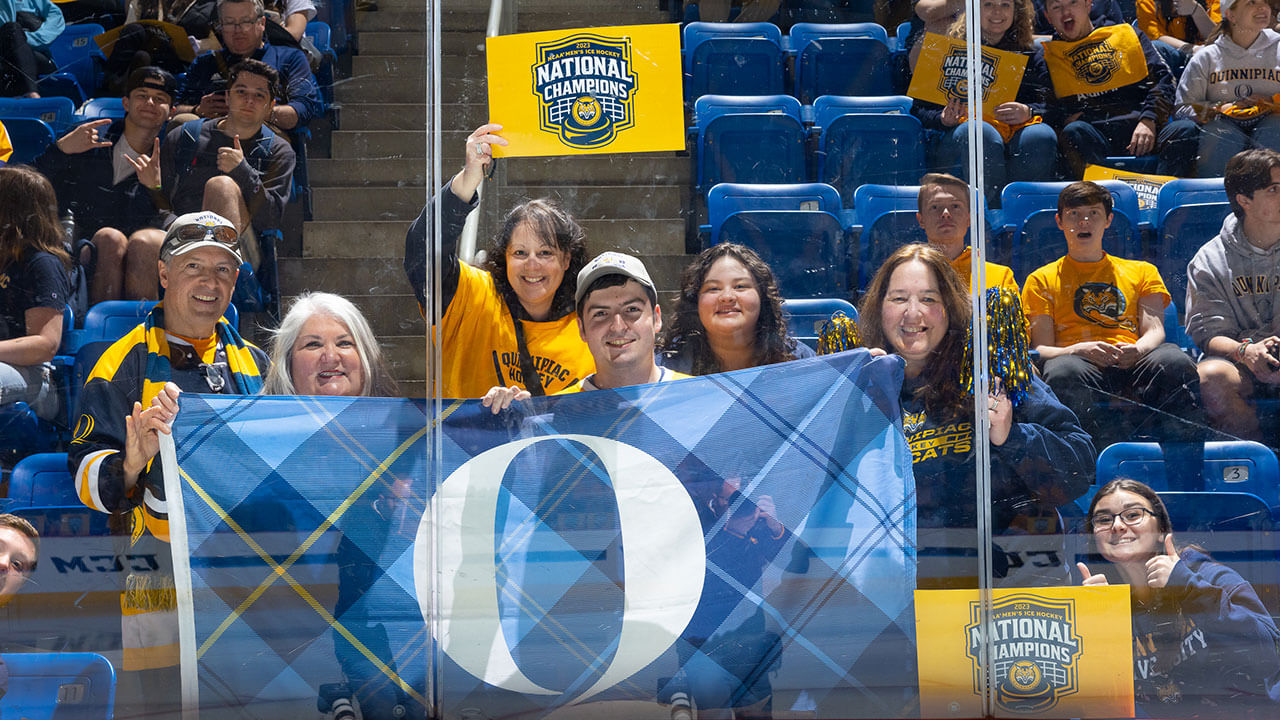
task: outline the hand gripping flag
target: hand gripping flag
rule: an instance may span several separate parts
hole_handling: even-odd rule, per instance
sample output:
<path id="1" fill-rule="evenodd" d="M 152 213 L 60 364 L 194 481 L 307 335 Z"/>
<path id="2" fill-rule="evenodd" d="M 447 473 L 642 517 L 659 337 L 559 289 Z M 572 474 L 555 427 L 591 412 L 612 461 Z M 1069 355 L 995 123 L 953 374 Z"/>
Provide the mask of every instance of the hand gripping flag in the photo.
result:
<path id="1" fill-rule="evenodd" d="M 208 711 L 232 708 L 242 717 L 303 717 L 337 696 L 355 698 L 365 718 L 422 717 L 426 705 L 444 717 L 538 715 L 583 702 L 626 715 L 630 703 L 674 703 L 691 697 L 699 707 L 804 709 L 821 717 L 887 717 L 910 711 L 917 699 L 911 592 L 915 584 L 915 517 L 911 457 L 900 428 L 901 360 L 856 350 L 808 360 L 656 385 L 534 399 L 496 417 L 475 401 L 444 401 L 438 418 L 423 401 L 373 398 L 183 396 L 166 483 L 184 507 L 169 509 L 176 567 L 186 701 Z"/>

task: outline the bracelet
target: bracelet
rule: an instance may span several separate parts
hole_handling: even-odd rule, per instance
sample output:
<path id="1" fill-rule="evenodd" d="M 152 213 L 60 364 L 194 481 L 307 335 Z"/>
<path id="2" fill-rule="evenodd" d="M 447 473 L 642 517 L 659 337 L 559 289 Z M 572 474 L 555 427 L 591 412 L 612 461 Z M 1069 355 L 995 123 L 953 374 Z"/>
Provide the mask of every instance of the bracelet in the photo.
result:
<path id="1" fill-rule="evenodd" d="M 1240 345 L 1236 348 L 1235 354 L 1237 362 L 1242 362 L 1248 345 L 1252 344 L 1254 341 L 1250 336 L 1242 340 Z"/>

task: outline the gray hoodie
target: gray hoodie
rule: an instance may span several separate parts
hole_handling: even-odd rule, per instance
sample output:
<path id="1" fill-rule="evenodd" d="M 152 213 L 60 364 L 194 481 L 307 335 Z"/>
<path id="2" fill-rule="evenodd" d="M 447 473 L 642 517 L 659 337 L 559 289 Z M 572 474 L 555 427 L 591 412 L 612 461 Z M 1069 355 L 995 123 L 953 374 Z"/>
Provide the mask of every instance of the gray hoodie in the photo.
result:
<path id="1" fill-rule="evenodd" d="M 1219 103 L 1238 100 L 1251 95 L 1274 95 L 1280 92 L 1280 33 L 1265 28 L 1249 49 L 1240 47 L 1226 33 L 1200 50 L 1189 60 L 1177 88 L 1176 105 L 1183 106 L 1192 103 Z"/>
<path id="2" fill-rule="evenodd" d="M 1225 336 L 1238 341 L 1248 337 L 1259 339 L 1280 333 L 1280 243 L 1268 250 L 1262 250 L 1247 242 L 1240 223 L 1233 213 L 1225 218 L 1220 234 L 1200 248 L 1188 265 L 1187 305 L 1186 322 L 1188 335 L 1203 350 L 1212 337 Z"/>

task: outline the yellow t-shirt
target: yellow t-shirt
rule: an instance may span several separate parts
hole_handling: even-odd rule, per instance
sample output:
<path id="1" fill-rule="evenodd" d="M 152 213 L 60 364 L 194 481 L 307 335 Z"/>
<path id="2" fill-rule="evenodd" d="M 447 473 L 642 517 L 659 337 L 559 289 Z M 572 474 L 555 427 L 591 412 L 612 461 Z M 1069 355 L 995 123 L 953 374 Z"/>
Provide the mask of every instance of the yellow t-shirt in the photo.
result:
<path id="1" fill-rule="evenodd" d="M 560 391 L 554 394 L 563 395 L 591 391 L 598 389 L 589 383 L 594 376 L 588 376 L 571 386 Z M 660 372 L 660 376 L 656 383 L 663 383 L 683 379 L 691 378 L 693 376 L 678 372 L 665 368 L 659 368 Z"/>
<path id="2" fill-rule="evenodd" d="M 1020 294 L 1020 289 L 1010 268 L 1005 266 L 985 261 L 986 290 L 995 287 L 1004 287 L 1016 294 Z M 967 247 L 956 259 L 950 261 L 952 266 L 962 278 L 968 287 L 971 283 L 971 248 Z"/>
<path id="3" fill-rule="evenodd" d="M 1157 40 L 1164 36 L 1169 36 L 1184 41 L 1188 40 L 1187 33 L 1187 24 L 1190 20 L 1190 16 L 1181 16 L 1171 19 L 1164 18 L 1157 9 L 1157 0 L 1136 0 L 1136 8 L 1137 26 L 1152 40 Z M 1218 0 L 1207 0 L 1205 5 L 1209 18 L 1216 24 L 1221 22 L 1221 14 Z"/>
<path id="4" fill-rule="evenodd" d="M 1045 315 L 1053 318 L 1055 333 L 1054 346 L 1064 347 L 1081 341 L 1134 342 L 1140 337 L 1140 299 L 1158 294 L 1166 307 L 1171 298 L 1156 268 L 1149 262 L 1119 258 L 1104 254 L 1103 260 L 1091 263 L 1076 262 L 1067 256 L 1034 271 L 1026 280 L 1023 298 L 1025 313 L 1029 320 L 1036 316 Z"/>
<path id="5" fill-rule="evenodd" d="M 497 291 L 492 278 L 488 272 L 460 263 L 458 287 L 442 319 L 443 396 L 449 398 L 478 398 L 495 385 L 525 387 L 512 316 Z M 522 321 L 526 342 L 546 394 L 554 394 L 594 372 L 594 363 L 586 344 L 580 339 L 575 315 L 571 313 L 560 318 L 542 322 Z"/>

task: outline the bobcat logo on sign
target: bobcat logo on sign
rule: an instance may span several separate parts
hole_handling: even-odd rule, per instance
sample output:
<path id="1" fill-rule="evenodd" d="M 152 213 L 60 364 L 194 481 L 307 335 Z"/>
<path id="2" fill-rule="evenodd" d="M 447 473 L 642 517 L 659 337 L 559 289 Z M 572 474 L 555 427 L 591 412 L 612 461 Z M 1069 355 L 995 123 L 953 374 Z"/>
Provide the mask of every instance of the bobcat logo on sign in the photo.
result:
<path id="1" fill-rule="evenodd" d="M 953 45 L 943 61 L 940 75 L 938 88 L 948 100 L 967 101 L 968 93 L 968 84 L 966 72 L 967 62 L 967 51 L 964 45 Z M 982 99 L 985 104 L 992 83 L 995 79 L 1000 61 L 999 57 L 984 48 L 981 57 Z"/>
<path id="2" fill-rule="evenodd" d="M 1091 85 L 1101 85 L 1109 82 L 1120 67 L 1118 52 L 1105 38 L 1096 42 L 1083 44 L 1070 51 L 1067 57 L 1077 77 L 1082 81 Z"/>
<path id="3" fill-rule="evenodd" d="M 611 38 L 590 34 L 579 34 L 553 42 L 537 44 L 533 91 L 539 100 L 541 129 L 557 135 L 566 146 L 579 149 L 597 148 L 610 144 L 618 133 L 635 125 L 634 95 L 637 87 L 637 77 L 632 65 L 630 40 Z"/>
<path id="4" fill-rule="evenodd" d="M 1077 663 L 1082 651 L 1081 640 L 1076 628 L 1074 600 L 1051 600 L 1026 594 L 1011 596 L 994 602 L 991 614 L 991 637 L 985 638 L 980 619 L 980 602 L 970 602 L 970 623 L 964 628 L 967 635 L 966 652 L 973 664 L 974 692 L 982 692 L 982 668 L 979 650 L 984 641 L 988 641 L 997 707 L 1015 713 L 1037 713 L 1053 708 L 1061 698 L 1079 691 Z"/>

